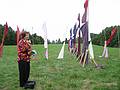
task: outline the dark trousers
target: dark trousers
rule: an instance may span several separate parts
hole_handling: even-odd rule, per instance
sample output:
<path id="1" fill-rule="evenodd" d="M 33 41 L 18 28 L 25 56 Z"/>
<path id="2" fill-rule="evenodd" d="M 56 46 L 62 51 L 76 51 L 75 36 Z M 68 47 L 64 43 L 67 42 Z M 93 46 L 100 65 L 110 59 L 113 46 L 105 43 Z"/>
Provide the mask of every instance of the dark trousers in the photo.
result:
<path id="1" fill-rule="evenodd" d="M 29 77 L 30 71 L 30 62 L 27 62 L 22 60 L 18 63 L 19 69 L 19 75 L 20 87 L 23 87 L 27 82 Z"/>

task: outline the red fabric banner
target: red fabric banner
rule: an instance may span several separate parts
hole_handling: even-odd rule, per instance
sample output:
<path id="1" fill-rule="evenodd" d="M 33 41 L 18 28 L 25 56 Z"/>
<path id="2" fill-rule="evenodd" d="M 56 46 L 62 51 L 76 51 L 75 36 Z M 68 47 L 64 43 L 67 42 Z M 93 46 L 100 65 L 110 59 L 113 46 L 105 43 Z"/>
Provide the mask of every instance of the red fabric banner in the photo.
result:
<path id="1" fill-rule="evenodd" d="M 8 25 L 6 21 L 6 25 L 4 27 L 4 39 L 5 39 L 8 33 Z"/>
<path id="2" fill-rule="evenodd" d="M 88 5 L 88 0 L 86 0 L 84 4 L 84 8 L 87 9 Z"/>
<path id="3" fill-rule="evenodd" d="M 3 49 L 4 41 L 8 33 L 8 26 L 7 21 L 4 27 L 4 32 L 1 45 L 0 46 L 0 57 L 2 57 Z"/>
<path id="4" fill-rule="evenodd" d="M 108 46 L 112 40 L 115 35 L 116 35 L 117 29 L 115 28 L 113 28 L 111 34 L 110 38 L 106 41 L 106 45 Z"/>
<path id="5" fill-rule="evenodd" d="M 82 18 L 82 23 L 85 23 L 87 18 L 87 12 L 88 4 L 88 0 L 86 0 L 84 4 L 84 6 L 85 10 L 83 15 Z"/>
<path id="6" fill-rule="evenodd" d="M 16 39 L 17 45 L 18 45 L 20 32 L 19 29 L 18 25 L 17 27 L 16 35 Z"/>

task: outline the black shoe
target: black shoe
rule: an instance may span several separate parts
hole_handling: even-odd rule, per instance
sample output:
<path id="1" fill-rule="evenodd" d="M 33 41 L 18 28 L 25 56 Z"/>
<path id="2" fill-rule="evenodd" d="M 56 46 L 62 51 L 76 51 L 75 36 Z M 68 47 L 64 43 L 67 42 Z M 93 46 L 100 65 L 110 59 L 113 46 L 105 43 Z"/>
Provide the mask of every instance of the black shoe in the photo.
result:
<path id="1" fill-rule="evenodd" d="M 34 81 L 27 81 L 27 83 L 34 83 L 32 84 L 36 85 L 36 82 Z"/>
<path id="2" fill-rule="evenodd" d="M 34 89 L 35 83 L 33 82 L 28 82 L 30 83 L 26 83 L 24 86 L 24 89 Z"/>

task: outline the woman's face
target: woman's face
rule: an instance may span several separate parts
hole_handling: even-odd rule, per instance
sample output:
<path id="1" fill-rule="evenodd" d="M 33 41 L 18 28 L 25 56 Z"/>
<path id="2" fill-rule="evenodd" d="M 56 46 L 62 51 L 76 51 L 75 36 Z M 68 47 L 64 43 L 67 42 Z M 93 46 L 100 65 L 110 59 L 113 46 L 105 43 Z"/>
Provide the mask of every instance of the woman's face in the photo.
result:
<path id="1" fill-rule="evenodd" d="M 30 39 L 29 38 L 29 34 L 27 33 L 25 37 L 26 40 Z"/>

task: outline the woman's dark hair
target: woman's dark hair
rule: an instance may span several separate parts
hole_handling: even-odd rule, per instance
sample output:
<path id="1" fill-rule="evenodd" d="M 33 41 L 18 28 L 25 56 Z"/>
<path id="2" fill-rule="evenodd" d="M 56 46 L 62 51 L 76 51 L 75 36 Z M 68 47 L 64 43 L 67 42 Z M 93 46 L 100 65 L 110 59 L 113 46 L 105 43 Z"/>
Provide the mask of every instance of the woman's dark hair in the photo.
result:
<path id="1" fill-rule="evenodd" d="M 21 33 L 19 37 L 19 40 L 24 39 L 24 36 L 25 38 L 26 34 L 29 34 L 29 32 L 24 31 L 22 32 Z"/>

